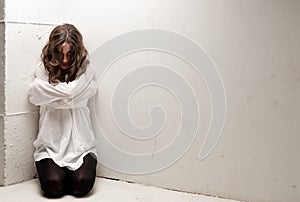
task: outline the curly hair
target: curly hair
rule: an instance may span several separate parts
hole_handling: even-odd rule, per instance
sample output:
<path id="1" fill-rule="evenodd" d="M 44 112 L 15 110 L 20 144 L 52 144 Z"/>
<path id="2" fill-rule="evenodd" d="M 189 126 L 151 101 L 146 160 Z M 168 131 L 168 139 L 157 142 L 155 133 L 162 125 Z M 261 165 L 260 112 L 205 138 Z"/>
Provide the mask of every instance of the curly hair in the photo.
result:
<path id="1" fill-rule="evenodd" d="M 74 80 L 86 71 L 87 65 L 89 63 L 88 56 L 88 52 L 85 47 L 83 43 L 83 38 L 81 34 L 75 26 L 70 24 L 63 24 L 54 28 L 50 34 L 48 43 L 44 47 L 42 50 L 41 58 L 45 68 L 48 73 L 49 78 L 48 82 L 52 84 L 56 84 L 60 82 L 70 82 Z M 63 54 L 61 48 L 63 43 L 68 43 L 70 46 L 70 51 L 69 66 L 67 70 L 64 70 L 60 68 L 63 58 Z"/>

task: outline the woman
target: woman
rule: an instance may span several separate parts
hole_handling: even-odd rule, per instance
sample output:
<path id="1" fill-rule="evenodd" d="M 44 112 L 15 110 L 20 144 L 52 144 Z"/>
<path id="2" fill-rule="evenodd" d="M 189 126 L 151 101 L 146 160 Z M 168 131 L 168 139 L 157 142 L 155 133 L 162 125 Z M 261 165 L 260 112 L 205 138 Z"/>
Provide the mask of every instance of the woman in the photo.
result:
<path id="1" fill-rule="evenodd" d="M 58 198 L 67 194 L 71 194 L 77 197 L 82 197 L 91 191 L 95 181 L 97 161 L 96 142 L 93 130 L 91 126 L 90 113 L 87 106 L 88 100 L 96 93 L 96 84 L 93 78 L 93 72 L 89 64 L 88 53 L 83 44 L 83 39 L 81 33 L 72 24 L 63 24 L 54 28 L 49 37 L 49 41 L 45 46 L 42 51 L 41 57 L 42 61 L 36 72 L 36 77 L 34 81 L 30 86 L 29 94 L 29 98 L 32 103 L 40 106 L 40 113 L 39 132 L 37 138 L 34 142 L 35 151 L 34 158 L 41 186 L 45 196 L 49 198 Z"/>

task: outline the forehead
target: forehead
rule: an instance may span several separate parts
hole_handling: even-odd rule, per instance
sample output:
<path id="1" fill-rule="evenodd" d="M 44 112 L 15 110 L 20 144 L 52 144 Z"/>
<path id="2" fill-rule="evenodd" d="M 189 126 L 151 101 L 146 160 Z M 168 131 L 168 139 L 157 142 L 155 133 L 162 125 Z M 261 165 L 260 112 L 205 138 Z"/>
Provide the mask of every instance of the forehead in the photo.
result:
<path id="1" fill-rule="evenodd" d="M 71 50 L 71 48 L 69 43 L 64 43 L 63 42 L 62 47 L 63 52 L 67 52 Z"/>
<path id="2" fill-rule="evenodd" d="M 62 45 L 58 46 L 58 51 L 61 52 L 65 53 L 70 51 L 71 49 L 71 47 L 69 43 L 63 43 Z"/>

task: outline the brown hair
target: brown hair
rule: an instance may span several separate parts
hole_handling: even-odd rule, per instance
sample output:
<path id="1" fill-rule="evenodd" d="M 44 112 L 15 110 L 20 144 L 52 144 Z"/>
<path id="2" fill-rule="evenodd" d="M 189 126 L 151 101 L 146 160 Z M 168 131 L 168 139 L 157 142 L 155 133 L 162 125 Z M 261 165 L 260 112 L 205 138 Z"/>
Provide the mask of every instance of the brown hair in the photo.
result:
<path id="1" fill-rule="evenodd" d="M 49 79 L 49 83 L 56 84 L 60 81 L 69 82 L 75 80 L 79 76 L 84 73 L 86 69 L 89 62 L 87 56 L 88 58 L 88 53 L 83 43 L 83 38 L 81 34 L 75 26 L 70 24 L 63 24 L 54 28 L 50 34 L 48 43 L 47 43 L 42 50 L 41 58 L 45 68 L 48 73 Z M 61 69 L 60 66 L 63 59 L 63 55 L 61 51 L 61 47 L 63 43 L 67 43 L 70 45 L 70 49 L 69 68 L 66 70 Z"/>

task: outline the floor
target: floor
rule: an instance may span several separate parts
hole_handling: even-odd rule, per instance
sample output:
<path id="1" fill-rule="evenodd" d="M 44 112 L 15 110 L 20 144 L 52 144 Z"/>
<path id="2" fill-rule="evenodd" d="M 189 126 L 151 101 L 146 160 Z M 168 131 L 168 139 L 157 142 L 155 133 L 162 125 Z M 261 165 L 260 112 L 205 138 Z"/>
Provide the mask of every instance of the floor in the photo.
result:
<path id="1" fill-rule="evenodd" d="M 93 191 L 86 197 L 82 198 L 76 198 L 72 196 L 65 196 L 59 199 L 47 199 L 42 196 L 39 187 L 39 183 L 37 179 L 18 184 L 5 187 L 0 187 L 0 198 L 1 202 L 11 202 L 28 201 L 33 202 L 52 201 L 69 202 L 73 201 L 106 202 L 237 202 L 237 201 L 206 196 L 186 193 L 168 190 L 147 186 L 120 181 L 101 178 L 97 178 Z"/>

